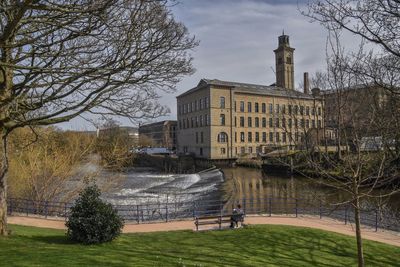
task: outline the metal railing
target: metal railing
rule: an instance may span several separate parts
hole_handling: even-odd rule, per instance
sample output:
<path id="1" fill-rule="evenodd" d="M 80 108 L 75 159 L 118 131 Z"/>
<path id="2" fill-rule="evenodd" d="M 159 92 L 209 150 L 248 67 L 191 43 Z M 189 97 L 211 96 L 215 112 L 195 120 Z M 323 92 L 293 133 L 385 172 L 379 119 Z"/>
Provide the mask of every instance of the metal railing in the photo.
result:
<path id="1" fill-rule="evenodd" d="M 325 203 L 321 201 L 313 201 L 295 198 L 255 198 L 233 199 L 225 201 L 217 200 L 206 200 L 186 201 L 183 199 L 172 198 L 170 201 L 167 195 L 166 201 L 143 202 L 143 203 L 132 205 L 113 205 L 123 219 L 127 222 L 134 223 L 165 222 L 193 218 L 197 216 L 218 215 L 223 215 L 230 214 L 235 207 L 240 204 L 245 214 L 252 215 L 295 217 L 309 215 L 321 218 L 326 217 L 336 219 L 341 221 L 345 224 L 354 223 L 354 209 L 349 205 L 333 205 Z M 34 215 L 44 217 L 58 217 L 66 220 L 74 203 L 62 202 L 36 201 L 26 199 L 8 198 L 8 214 L 28 216 Z M 392 212 L 385 212 L 379 208 L 361 209 L 361 221 L 363 225 L 368 226 L 376 230 L 381 229 L 400 231 L 400 215 Z"/>

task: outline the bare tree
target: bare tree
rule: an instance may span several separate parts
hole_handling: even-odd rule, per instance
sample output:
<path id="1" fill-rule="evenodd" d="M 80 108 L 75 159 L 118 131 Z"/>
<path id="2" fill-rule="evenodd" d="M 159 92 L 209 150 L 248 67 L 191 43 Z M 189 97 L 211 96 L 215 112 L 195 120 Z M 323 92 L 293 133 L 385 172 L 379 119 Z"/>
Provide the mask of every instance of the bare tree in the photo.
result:
<path id="1" fill-rule="evenodd" d="M 193 72 L 189 51 L 198 44 L 189 34 L 184 25 L 175 20 L 169 9 L 167 0 L 38 0 L 2 0 L 0 4 L 0 129 L 2 141 L 2 155 L 0 175 L 0 234 L 6 235 L 7 184 L 6 179 L 8 168 L 7 135 L 14 129 L 25 126 L 48 125 L 70 120 L 75 117 L 90 113 L 94 114 L 126 116 L 132 120 L 159 116 L 168 111 L 157 103 L 160 90 L 170 92 L 183 76 Z"/>
<path id="2" fill-rule="evenodd" d="M 301 12 L 313 20 L 321 23 L 328 31 L 330 35 L 329 39 L 331 52 L 328 56 L 328 87 L 331 91 L 326 94 L 326 101 L 331 101 L 331 109 L 326 115 L 331 117 L 338 132 L 336 140 L 339 157 L 333 158 L 328 155 L 324 155 L 325 165 L 310 159 L 309 163 L 312 167 L 318 170 L 330 185 L 349 194 L 349 201 L 354 208 L 359 266 L 364 266 L 363 248 L 361 234 L 361 199 L 368 197 L 378 197 L 392 194 L 399 190 L 393 186 L 393 180 L 399 178 L 398 163 L 400 154 L 398 152 L 398 131 L 391 126 L 399 126 L 398 97 L 400 85 L 399 73 L 400 45 L 400 2 L 396 0 L 322 0 L 312 2 L 308 5 L 309 10 Z M 341 31 L 347 31 L 361 38 L 361 45 L 357 51 L 350 53 L 345 53 L 343 47 L 340 43 Z M 385 186 L 390 186 L 385 194 L 377 193 L 373 190 Z M 341 145 L 349 149 L 342 155 Z M 365 44 L 371 45 L 372 49 L 365 51 Z M 333 176 L 331 170 L 335 170 L 339 173 Z M 367 145 L 368 141 L 373 143 L 372 148 Z"/>
<path id="3" fill-rule="evenodd" d="M 38 135 L 36 143 L 29 144 L 35 137 L 28 127 L 18 129 L 12 133 L 9 140 L 10 152 L 10 169 L 9 173 L 10 181 L 8 185 L 11 197 L 30 199 L 34 201 L 53 201 L 60 200 L 67 201 L 71 199 L 67 196 L 73 197 L 72 191 L 77 191 L 82 188 L 75 188 L 69 184 L 73 180 L 75 180 L 81 164 L 92 151 L 95 136 L 83 133 L 63 132 L 51 127 L 36 128 L 35 130 Z"/>

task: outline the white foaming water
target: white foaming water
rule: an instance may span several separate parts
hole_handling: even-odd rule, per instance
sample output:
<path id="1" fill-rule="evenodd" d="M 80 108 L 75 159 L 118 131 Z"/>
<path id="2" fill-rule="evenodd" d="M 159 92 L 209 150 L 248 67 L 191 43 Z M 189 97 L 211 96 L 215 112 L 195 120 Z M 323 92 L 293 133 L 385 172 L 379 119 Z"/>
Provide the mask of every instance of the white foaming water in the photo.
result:
<path id="1" fill-rule="evenodd" d="M 217 170 L 214 170 L 209 172 L 198 174 L 163 174 L 147 172 L 131 172 L 126 175 L 126 179 L 122 189 L 112 193 L 107 194 L 106 198 L 112 203 L 118 205 L 136 205 L 150 203 L 158 203 L 169 202 L 185 202 L 194 201 L 199 198 L 207 196 L 214 191 L 218 190 L 218 185 L 223 181 L 221 172 Z"/>

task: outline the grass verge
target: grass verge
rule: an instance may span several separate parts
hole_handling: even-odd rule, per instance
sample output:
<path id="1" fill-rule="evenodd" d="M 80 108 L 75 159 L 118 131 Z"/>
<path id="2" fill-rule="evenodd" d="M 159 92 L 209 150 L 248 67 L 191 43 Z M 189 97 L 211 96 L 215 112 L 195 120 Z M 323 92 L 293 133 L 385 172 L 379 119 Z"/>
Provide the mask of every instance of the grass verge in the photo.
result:
<path id="1" fill-rule="evenodd" d="M 181 231 L 135 234 L 124 234 L 113 242 L 99 245 L 88 246 L 71 243 L 66 237 L 64 231 L 11 225 L 12 236 L 0 238 L 0 266 L 297 266 L 351 266 L 356 265 L 356 246 L 354 238 L 326 231 L 298 227 L 267 225 L 253 226 L 243 229 L 199 232 Z M 366 266 L 400 266 L 400 248 L 372 241 L 364 240 Z"/>

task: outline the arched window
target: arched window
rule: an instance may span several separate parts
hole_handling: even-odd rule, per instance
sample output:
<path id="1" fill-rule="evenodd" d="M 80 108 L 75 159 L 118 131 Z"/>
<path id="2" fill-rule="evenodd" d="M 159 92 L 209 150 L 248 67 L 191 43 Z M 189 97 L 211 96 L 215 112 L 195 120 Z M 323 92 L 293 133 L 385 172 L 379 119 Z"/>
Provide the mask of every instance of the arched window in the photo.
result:
<path id="1" fill-rule="evenodd" d="M 224 143 L 228 142 L 228 137 L 226 133 L 224 132 L 220 132 L 217 137 L 217 141 L 220 143 Z"/>

